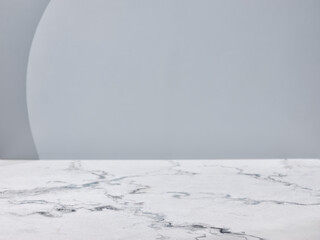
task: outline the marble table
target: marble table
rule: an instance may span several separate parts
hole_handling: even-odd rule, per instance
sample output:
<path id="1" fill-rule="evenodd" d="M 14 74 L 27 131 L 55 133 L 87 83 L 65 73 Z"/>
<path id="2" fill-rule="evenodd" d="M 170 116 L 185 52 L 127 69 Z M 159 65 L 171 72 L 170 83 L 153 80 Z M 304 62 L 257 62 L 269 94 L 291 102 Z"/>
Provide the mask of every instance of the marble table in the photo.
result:
<path id="1" fill-rule="evenodd" d="M 147 161 L 129 160 L 53 160 L 31 161 L 0 161 L 0 240 L 94 240 L 168 240 L 264 240 L 320 240 L 320 160 L 174 160 L 170 161 L 154 160 Z"/>

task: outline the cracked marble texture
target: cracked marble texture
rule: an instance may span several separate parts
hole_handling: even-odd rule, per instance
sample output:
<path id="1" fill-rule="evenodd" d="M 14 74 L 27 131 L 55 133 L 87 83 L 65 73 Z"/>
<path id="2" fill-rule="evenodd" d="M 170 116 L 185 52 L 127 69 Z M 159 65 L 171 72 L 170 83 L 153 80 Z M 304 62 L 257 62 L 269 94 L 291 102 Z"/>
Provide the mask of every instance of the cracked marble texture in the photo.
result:
<path id="1" fill-rule="evenodd" d="M 89 239 L 102 240 L 120 240 L 124 239 L 137 240 L 168 240 L 264 240 L 320 240 L 320 160 L 314 160 L 175 160 L 171 161 L 159 160 L 154 161 L 126 160 L 88 160 L 4 161 L 0 161 L 0 240 L 33 240 L 52 239 L 85 240 Z"/>

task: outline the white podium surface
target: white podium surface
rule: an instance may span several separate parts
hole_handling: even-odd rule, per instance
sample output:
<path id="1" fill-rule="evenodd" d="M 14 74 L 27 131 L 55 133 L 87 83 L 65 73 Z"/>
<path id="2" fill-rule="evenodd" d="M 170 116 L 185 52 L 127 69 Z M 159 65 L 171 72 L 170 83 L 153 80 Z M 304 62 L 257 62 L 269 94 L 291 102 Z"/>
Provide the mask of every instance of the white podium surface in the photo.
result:
<path id="1" fill-rule="evenodd" d="M 31 161 L 0 161 L 0 240 L 33 240 L 48 239 L 61 240 L 85 240 L 89 239 L 102 240 L 150 240 L 154 239 L 195 240 L 205 239 L 216 240 L 260 240 L 264 239 L 275 240 L 320 240 L 320 160 L 314 160 L 174 160 L 170 161 L 160 160 L 53 160 Z"/>

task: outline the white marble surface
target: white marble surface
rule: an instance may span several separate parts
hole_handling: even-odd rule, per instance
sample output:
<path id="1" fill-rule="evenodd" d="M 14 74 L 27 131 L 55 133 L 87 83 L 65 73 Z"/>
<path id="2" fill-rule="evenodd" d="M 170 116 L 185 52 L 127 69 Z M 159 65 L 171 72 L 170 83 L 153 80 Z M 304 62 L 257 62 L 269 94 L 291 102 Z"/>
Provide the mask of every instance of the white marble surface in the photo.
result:
<path id="1" fill-rule="evenodd" d="M 67 161 L 57 160 L 55 161 L 0 161 L 0 240 L 41 240 L 45 239 L 66 240 L 120 240 L 124 239 L 137 240 L 165 240 L 169 239 L 180 240 L 200 240 L 204 239 L 217 240 L 260 240 L 264 239 L 275 240 L 320 240 L 320 160 L 207 160 L 143 161 L 131 160 L 123 161 L 97 160 Z"/>

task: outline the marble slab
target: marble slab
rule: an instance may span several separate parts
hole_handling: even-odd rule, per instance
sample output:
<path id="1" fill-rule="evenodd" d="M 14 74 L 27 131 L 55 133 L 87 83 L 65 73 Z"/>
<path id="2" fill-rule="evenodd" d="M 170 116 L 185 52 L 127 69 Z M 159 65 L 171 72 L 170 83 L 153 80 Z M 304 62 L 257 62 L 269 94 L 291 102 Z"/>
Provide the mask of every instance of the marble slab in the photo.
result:
<path id="1" fill-rule="evenodd" d="M 41 240 L 45 239 L 64 240 L 168 240 L 264 240 L 320 240 L 320 159 L 312 160 L 174 160 L 170 161 L 154 160 L 147 161 L 133 160 L 54 160 L 32 161 L 0 161 L 0 240 Z"/>

